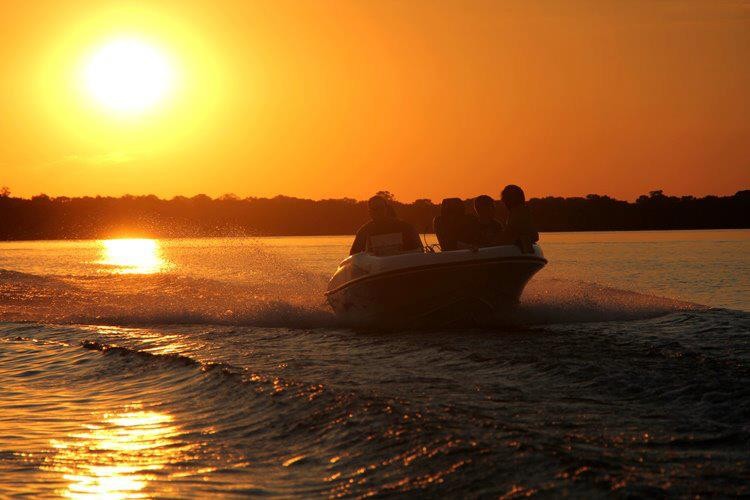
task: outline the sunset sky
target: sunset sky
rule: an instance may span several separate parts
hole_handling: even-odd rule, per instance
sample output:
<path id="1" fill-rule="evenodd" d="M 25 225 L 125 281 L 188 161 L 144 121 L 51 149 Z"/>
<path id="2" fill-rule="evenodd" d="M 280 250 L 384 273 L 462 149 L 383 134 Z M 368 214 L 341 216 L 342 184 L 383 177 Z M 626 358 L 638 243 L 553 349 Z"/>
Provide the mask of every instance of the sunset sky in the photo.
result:
<path id="1" fill-rule="evenodd" d="M 750 1 L 468 1 L 143 1 L 32 1 L 4 2 L 0 30 L 0 186 L 7 185 L 16 196 L 155 194 L 161 196 L 235 193 L 240 196 L 362 197 L 388 188 L 401 200 L 497 194 L 505 183 L 520 183 L 531 196 L 605 194 L 629 200 L 656 188 L 671 194 L 730 194 L 750 187 Z M 136 80 L 123 82 L 122 70 L 111 66 L 131 63 Z M 111 92 L 123 92 L 134 101 L 118 101 Z"/>

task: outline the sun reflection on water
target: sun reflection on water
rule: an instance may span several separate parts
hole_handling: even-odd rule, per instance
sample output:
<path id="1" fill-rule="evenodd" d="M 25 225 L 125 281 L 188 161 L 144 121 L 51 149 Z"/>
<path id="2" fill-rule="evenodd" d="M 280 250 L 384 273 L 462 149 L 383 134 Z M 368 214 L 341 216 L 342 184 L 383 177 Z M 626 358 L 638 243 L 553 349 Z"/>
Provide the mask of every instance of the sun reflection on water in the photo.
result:
<path id="1" fill-rule="evenodd" d="M 167 268 L 167 261 L 162 257 L 161 250 L 158 240 L 152 239 L 111 239 L 101 240 L 102 250 L 102 258 L 98 263 L 103 265 L 112 266 L 117 274 L 155 274 Z"/>
<path id="2" fill-rule="evenodd" d="M 62 496 L 70 498 L 143 498 L 148 496 L 143 490 L 167 464 L 183 459 L 192 446 L 178 441 L 180 432 L 170 415 L 153 411 L 132 410 L 113 414 L 105 414 L 100 422 L 84 426 L 81 432 L 71 434 L 65 440 L 52 440 L 51 444 L 57 451 L 46 468 L 61 473 L 68 484 L 64 491 L 59 492 Z"/>

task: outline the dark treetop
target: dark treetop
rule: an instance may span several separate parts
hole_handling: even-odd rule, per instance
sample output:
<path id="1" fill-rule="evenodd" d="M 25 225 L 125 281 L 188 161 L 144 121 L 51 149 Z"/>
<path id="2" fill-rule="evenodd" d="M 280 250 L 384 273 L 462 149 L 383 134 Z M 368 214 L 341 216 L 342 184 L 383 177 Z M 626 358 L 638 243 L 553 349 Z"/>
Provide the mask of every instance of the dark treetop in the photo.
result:
<path id="1" fill-rule="evenodd" d="M 179 237 L 266 235 L 309 235 L 352 234 L 368 219 L 366 202 L 346 198 L 314 201 L 283 196 L 240 199 L 230 194 L 216 199 L 203 195 L 162 200 L 155 196 L 91 197 L 74 198 L 40 195 L 27 199 L 12 197 L 5 188 L 0 191 L 0 240 L 91 238 L 103 238 L 128 236 Z M 660 191 L 654 191 L 633 203 L 596 195 L 568 198 L 553 197 L 533 198 L 528 203 L 537 227 L 541 231 L 750 228 L 750 190 L 743 190 L 732 196 L 708 196 L 703 198 L 666 196 Z M 420 232 L 431 231 L 431 221 L 439 212 L 439 206 L 428 200 L 421 199 L 409 204 L 393 202 L 398 217 L 413 224 Z M 496 201 L 499 219 L 505 219 L 505 208 Z M 471 210 L 471 200 L 467 200 L 467 211 Z"/>

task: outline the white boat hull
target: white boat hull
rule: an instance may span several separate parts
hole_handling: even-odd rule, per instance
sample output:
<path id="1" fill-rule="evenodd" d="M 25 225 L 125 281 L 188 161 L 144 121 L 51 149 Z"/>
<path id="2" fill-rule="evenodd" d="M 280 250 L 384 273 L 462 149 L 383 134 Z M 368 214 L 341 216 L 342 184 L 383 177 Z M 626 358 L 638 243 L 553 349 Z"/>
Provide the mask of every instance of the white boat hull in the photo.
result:
<path id="1" fill-rule="evenodd" d="M 529 279 L 547 263 L 540 248 L 535 245 L 533 254 L 524 254 L 515 246 L 500 246 L 474 250 L 461 250 L 448 252 L 403 254 L 395 256 L 381 257 L 363 253 L 351 256 L 342 262 L 330 282 L 326 295 L 329 303 L 336 313 L 352 323 L 386 325 L 410 325 L 463 323 L 474 320 L 479 321 L 488 316 L 494 315 L 517 303 Z"/>

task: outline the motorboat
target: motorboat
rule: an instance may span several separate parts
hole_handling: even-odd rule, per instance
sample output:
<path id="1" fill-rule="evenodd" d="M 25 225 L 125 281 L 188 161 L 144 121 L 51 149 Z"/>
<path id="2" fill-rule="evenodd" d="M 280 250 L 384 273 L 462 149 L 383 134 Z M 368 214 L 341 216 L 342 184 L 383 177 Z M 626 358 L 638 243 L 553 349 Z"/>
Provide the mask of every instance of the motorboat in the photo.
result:
<path id="1" fill-rule="evenodd" d="M 517 304 L 526 284 L 547 262 L 540 247 L 534 244 L 524 252 L 517 245 L 508 245 L 447 251 L 433 251 L 380 256 L 365 252 L 349 256 L 341 262 L 330 281 L 325 295 L 334 311 L 349 322 L 365 325 L 426 325 L 460 323 L 488 318 L 503 312 Z"/>

